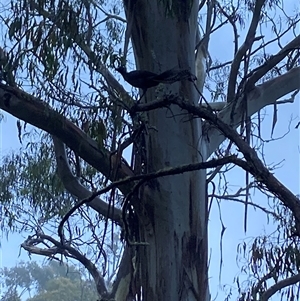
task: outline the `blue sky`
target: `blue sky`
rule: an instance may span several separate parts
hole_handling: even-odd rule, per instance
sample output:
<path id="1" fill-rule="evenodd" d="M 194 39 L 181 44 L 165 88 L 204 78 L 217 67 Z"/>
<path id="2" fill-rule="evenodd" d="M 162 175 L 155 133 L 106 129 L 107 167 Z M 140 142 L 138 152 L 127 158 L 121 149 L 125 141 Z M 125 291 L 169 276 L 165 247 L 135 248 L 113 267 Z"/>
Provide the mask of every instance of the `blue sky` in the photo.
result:
<path id="1" fill-rule="evenodd" d="M 299 130 L 294 129 L 300 117 L 299 106 L 299 96 L 293 104 L 289 104 L 280 105 L 278 115 L 278 123 L 275 129 L 274 137 L 280 137 L 287 133 L 289 126 L 289 119 L 299 117 L 290 123 L 290 131 L 286 136 L 281 139 L 267 143 L 265 148 L 266 160 L 270 164 L 283 161 L 280 168 L 275 171 L 276 176 L 291 190 L 296 194 L 299 193 L 299 151 L 300 147 L 299 142 Z M 243 205 L 227 201 L 221 201 L 223 223 L 226 227 L 222 247 L 224 261 L 222 269 L 221 280 L 221 284 L 233 285 L 232 280 L 239 271 L 236 264 L 236 252 L 237 246 L 245 236 L 243 230 L 244 209 Z M 210 229 L 209 231 L 211 255 L 211 268 L 210 272 L 211 288 L 212 298 L 219 287 L 220 250 L 220 236 L 221 230 L 218 210 L 215 203 L 210 218 Z M 20 259 L 27 260 L 28 256 L 24 250 L 20 251 L 20 245 L 27 236 L 25 235 L 14 234 L 9 236 L 8 242 L 4 236 L 1 240 L 2 250 L 2 266 L 14 266 Z M 21 147 L 17 137 L 17 131 L 16 120 L 4 113 L 7 119 L 0 124 L 1 136 L 1 156 L 13 149 Z M 269 224 L 264 213 L 249 207 L 248 222 L 248 232 L 246 237 L 253 237 L 266 231 L 267 233 L 274 230 L 274 226 Z M 228 179 L 233 191 L 244 185 L 244 173 L 236 168 L 230 175 Z M 272 120 L 272 107 L 266 108 L 266 117 L 262 127 L 263 137 L 270 139 Z M 266 199 L 258 194 L 253 197 L 253 201 L 258 203 L 263 206 L 266 206 Z M 37 260 L 42 262 L 43 258 L 39 256 L 32 256 L 32 259 Z M 219 290 L 217 300 L 224 300 Z"/>
<path id="2" fill-rule="evenodd" d="M 222 201 L 221 204 L 223 222 L 227 229 L 224 235 L 222 247 L 223 255 L 223 263 L 221 277 L 221 282 L 219 282 L 220 256 L 220 238 L 221 228 L 218 209 L 215 202 L 210 218 L 210 228 L 209 232 L 211 256 L 210 265 L 210 276 L 212 297 L 214 298 L 220 284 L 225 285 L 233 285 L 232 280 L 235 275 L 239 272 L 236 262 L 236 254 L 237 246 L 245 237 L 243 230 L 244 212 L 244 206 L 238 203 L 234 203 L 230 201 Z M 289 121 L 294 118 L 290 125 L 290 132 L 283 138 L 266 144 L 265 151 L 267 164 L 284 161 L 280 167 L 274 172 L 280 181 L 296 194 L 299 194 L 299 185 L 300 181 L 299 174 L 299 151 L 300 147 L 299 140 L 299 130 L 295 129 L 295 126 L 299 120 L 300 113 L 299 100 L 298 96 L 295 103 L 280 105 L 278 113 L 278 122 L 274 133 L 274 137 L 280 137 L 286 134 L 289 129 Z M 14 266 L 19 260 L 28 260 L 29 258 L 24 250 L 20 250 L 20 245 L 28 235 L 14 234 L 9 236 L 8 242 L 5 237 L 1 237 L 2 253 L 2 266 Z M 5 113 L 6 118 L 0 125 L 1 145 L 1 156 L 10 151 L 20 147 L 17 135 L 17 131 L 16 120 Z M 250 205 L 248 216 L 248 230 L 246 237 L 250 238 L 264 233 L 268 233 L 274 230 L 274 226 L 268 223 L 265 214 L 258 210 L 254 210 Z M 236 168 L 231 173 L 228 179 L 233 191 L 244 185 L 245 173 Z M 273 109 L 270 107 L 266 109 L 266 116 L 262 128 L 263 137 L 269 140 L 271 131 Z M 261 197 L 259 193 L 253 197 L 253 201 L 263 206 L 267 206 L 266 197 Z M 32 259 L 42 262 L 44 258 L 39 256 L 32 256 Z M 217 301 L 224 299 L 222 293 L 218 291 Z"/>
<path id="3" fill-rule="evenodd" d="M 229 201 L 222 201 L 220 206 L 222 214 L 222 220 L 226 228 L 222 243 L 223 261 L 221 279 L 219 279 L 220 265 L 220 244 L 221 226 L 218 208 L 215 201 L 210 217 L 209 232 L 209 240 L 211 253 L 210 264 L 210 287 L 212 299 L 217 301 L 224 300 L 227 295 L 217 288 L 227 285 L 225 290 L 227 293 L 231 285 L 234 287 L 233 278 L 239 274 L 240 270 L 237 266 L 236 256 L 237 254 L 237 245 L 247 238 L 247 241 L 259 235 L 272 233 L 275 229 L 271 219 L 270 223 L 264 213 L 249 206 L 248 213 L 247 234 L 244 233 L 244 207 L 242 204 Z M 299 195 L 300 189 L 300 164 L 299 160 L 300 148 L 299 140 L 300 136 L 300 130 L 294 128 L 300 120 L 299 94 L 297 96 L 294 103 L 289 103 L 278 106 L 278 120 L 274 131 L 273 138 L 281 138 L 276 141 L 272 141 L 265 143 L 263 152 L 267 164 L 271 165 L 281 162 L 280 167 L 274 171 L 276 177 L 294 193 Z M 211 55 L 213 59 L 218 58 L 221 62 L 232 59 L 233 47 L 233 40 L 232 33 L 228 33 L 228 29 L 224 28 L 211 37 L 210 43 Z M 265 117 L 261 127 L 262 137 L 266 140 L 270 140 L 272 127 L 273 115 L 273 107 L 270 106 L 261 112 Z M 235 185 L 232 188 L 232 193 L 245 186 L 245 173 L 236 167 L 235 169 L 228 174 L 229 185 Z M 256 192 L 251 201 L 260 205 L 268 208 L 267 198 Z M 268 47 L 268 52 L 274 54 L 279 51 L 278 45 L 274 44 Z M 290 2 L 285 7 L 290 14 L 296 5 L 296 1 Z M 283 46 L 294 37 L 291 33 L 282 39 Z M 267 42 L 272 37 L 272 33 L 266 29 L 263 33 Z M 238 31 L 242 41 L 246 33 L 242 31 Z M 271 300 L 277 301 L 280 297 L 275 297 Z M 244 280 L 248 280 L 245 275 Z"/>
<path id="4" fill-rule="evenodd" d="M 210 263 L 210 286 L 212 298 L 218 301 L 224 299 L 226 295 L 218 289 L 219 285 L 234 285 L 232 281 L 239 271 L 236 261 L 236 254 L 237 246 L 245 237 L 243 230 L 244 216 L 244 205 L 227 201 L 222 201 L 221 204 L 223 222 L 227 229 L 224 235 L 222 247 L 224 263 L 222 267 L 221 282 L 219 278 L 220 262 L 220 238 L 221 228 L 218 209 L 215 202 L 210 217 L 210 227 L 209 232 L 211 256 Z M 300 173 L 299 170 L 300 165 L 299 158 L 300 147 L 299 138 L 300 129 L 295 129 L 295 126 L 299 121 L 300 112 L 299 107 L 299 95 L 293 104 L 289 104 L 280 105 L 278 109 L 278 120 L 273 137 L 275 138 L 284 136 L 283 138 L 265 144 L 264 150 L 266 161 L 269 165 L 283 161 L 279 169 L 275 170 L 275 174 L 281 182 L 296 194 L 299 194 Z M 2 257 L 2 266 L 14 266 L 20 259 L 27 260 L 29 256 L 22 250 L 20 253 L 20 245 L 27 236 L 27 235 L 14 234 L 9 236 L 8 242 L 5 237 L 1 237 Z M 11 150 L 20 147 L 17 131 L 16 120 L 5 113 L 5 120 L 0 123 L 0 155 L 2 156 Z M 248 216 L 248 231 L 246 235 L 249 239 L 265 232 L 269 233 L 274 230 L 274 225 L 268 223 L 265 214 L 258 210 L 254 210 L 250 205 Z M 210 48 L 214 50 L 211 54 L 213 58 L 219 57 L 223 60 L 231 59 L 232 55 L 232 40 L 228 40 L 228 34 L 220 32 L 219 34 L 211 39 Z M 228 176 L 229 183 L 232 185 L 233 192 L 245 184 L 245 177 L 243 172 L 235 168 Z M 262 126 L 262 131 L 264 139 L 271 139 L 271 134 L 273 107 L 268 107 L 265 111 L 266 116 Z M 267 206 L 267 200 L 258 193 L 251 200 L 263 206 Z M 33 256 L 32 259 L 42 261 L 43 257 Z M 274 47 L 273 52 L 279 51 Z M 220 44 L 221 46 L 222 53 L 220 53 Z"/>
<path id="5" fill-rule="evenodd" d="M 221 201 L 222 220 L 226 228 L 223 240 L 223 263 L 221 279 L 221 284 L 233 285 L 232 280 L 239 272 L 236 261 L 236 257 L 237 245 L 242 242 L 245 237 L 249 239 L 265 233 L 269 234 L 275 230 L 272 220 L 268 221 L 265 214 L 259 210 L 255 210 L 250 205 L 248 208 L 248 221 L 247 234 L 245 235 L 243 230 L 244 218 L 244 205 L 228 201 Z M 300 173 L 299 170 L 299 151 L 300 147 L 299 140 L 299 131 L 294 128 L 299 120 L 300 113 L 299 106 L 299 96 L 293 104 L 287 104 L 280 106 L 278 114 L 278 123 L 275 129 L 274 137 L 280 137 L 288 132 L 288 126 L 291 116 L 298 117 L 291 124 L 289 133 L 280 140 L 267 143 L 264 150 L 266 162 L 270 164 L 283 161 L 279 168 L 275 172 L 276 177 L 294 193 L 299 194 Z M 210 227 L 209 229 L 210 247 L 212 251 L 210 275 L 211 285 L 211 292 L 215 291 L 219 285 L 220 253 L 220 243 L 221 225 L 219 221 L 219 213 L 215 202 L 210 219 Z M 229 175 L 228 180 L 230 185 L 235 185 L 232 193 L 245 184 L 245 173 L 239 170 L 234 170 Z M 272 109 L 270 106 L 266 111 L 267 115 L 263 124 L 263 137 L 267 139 L 270 138 L 272 119 Z M 252 201 L 268 209 L 267 198 L 256 192 L 252 197 Z M 219 290 L 217 301 L 224 300 L 225 296 Z M 212 294 L 212 299 L 216 296 Z"/>

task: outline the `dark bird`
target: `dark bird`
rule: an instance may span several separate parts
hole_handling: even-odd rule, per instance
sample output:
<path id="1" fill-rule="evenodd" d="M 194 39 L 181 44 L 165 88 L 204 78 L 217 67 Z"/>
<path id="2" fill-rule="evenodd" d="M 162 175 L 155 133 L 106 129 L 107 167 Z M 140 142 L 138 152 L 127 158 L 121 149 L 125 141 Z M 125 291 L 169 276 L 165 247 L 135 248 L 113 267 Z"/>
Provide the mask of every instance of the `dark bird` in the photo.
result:
<path id="1" fill-rule="evenodd" d="M 184 80 L 195 81 L 197 78 L 187 70 L 179 70 L 171 69 L 159 74 L 144 70 L 138 70 L 127 72 L 126 67 L 121 66 L 116 69 L 130 85 L 134 86 L 134 87 L 142 89 L 143 91 L 142 95 L 140 99 L 144 96 L 148 88 L 156 86 L 160 83 L 169 84 L 179 81 Z"/>
<path id="2" fill-rule="evenodd" d="M 149 71 L 143 70 L 137 70 L 129 72 L 127 72 L 126 68 L 122 66 L 115 69 L 123 76 L 124 80 L 128 82 L 131 85 L 137 88 L 139 88 L 143 90 L 143 94 L 142 96 L 146 93 L 147 89 L 158 85 L 160 81 L 155 81 L 155 77 L 159 76 L 155 73 Z"/>
<path id="3" fill-rule="evenodd" d="M 170 69 L 160 74 L 155 77 L 155 80 L 161 82 L 159 83 L 163 83 L 170 84 L 178 81 L 187 80 L 193 82 L 197 80 L 197 77 L 190 72 L 189 70 L 185 69 Z"/>

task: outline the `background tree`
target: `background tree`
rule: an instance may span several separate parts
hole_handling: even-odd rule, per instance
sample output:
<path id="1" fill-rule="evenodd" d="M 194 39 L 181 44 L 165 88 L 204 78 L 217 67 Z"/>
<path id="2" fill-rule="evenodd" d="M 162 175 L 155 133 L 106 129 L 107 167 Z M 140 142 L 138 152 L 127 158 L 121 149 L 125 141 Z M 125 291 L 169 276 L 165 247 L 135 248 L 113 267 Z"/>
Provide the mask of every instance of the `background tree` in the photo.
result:
<path id="1" fill-rule="evenodd" d="M 21 301 L 21 300 L 17 291 L 13 289 L 14 290 L 12 290 L 8 292 L 3 296 L 1 296 L 1 301 Z"/>
<path id="2" fill-rule="evenodd" d="M 245 289 L 238 286 L 240 300 L 266 300 L 283 286 L 278 286 L 279 280 L 285 279 L 289 285 L 297 282 L 296 245 L 299 234 L 300 208 L 299 198 L 278 181 L 251 144 L 251 135 L 260 139 L 260 110 L 269 105 L 274 105 L 274 126 L 277 119 L 276 113 L 280 98 L 298 90 L 300 85 L 299 49 L 300 39 L 293 31 L 298 24 L 299 14 L 281 14 L 285 28 L 279 28 L 268 13 L 274 10 L 284 12 L 281 1 L 239 1 L 230 4 L 214 1 L 124 1 L 120 3 L 97 1 L 14 1 L 3 11 L 2 24 L 7 29 L 1 53 L 0 108 L 25 122 L 18 121 L 19 139 L 26 145 L 20 154 L 14 154 L 4 159 L 1 171 L 1 196 L 3 211 L 2 227 L 32 232 L 22 245 L 28 252 L 52 257 L 60 254 L 77 260 L 82 263 L 94 279 L 101 300 L 112 298 L 119 300 L 209 300 L 207 261 L 208 254 L 207 233 L 209 206 L 215 193 L 208 198 L 208 184 L 212 185 L 216 175 L 235 165 L 246 171 L 246 187 L 238 192 L 235 197 L 245 194 L 245 231 L 250 189 L 257 189 L 276 199 L 290 215 L 274 215 L 282 226 L 290 216 L 288 227 L 279 235 L 289 247 L 279 246 L 280 252 L 269 261 L 270 252 L 258 238 L 252 248 L 251 266 L 261 260 L 265 269 L 255 270 L 255 280 Z M 130 65 L 133 61 L 136 68 L 154 72 L 152 80 L 163 83 L 147 90 L 146 95 L 136 104 L 138 97 L 127 92 L 112 73 L 119 63 Z M 227 62 L 219 62 L 211 56 L 210 40 L 216 30 L 228 25 L 233 31 L 233 57 Z M 265 23 L 271 23 L 272 36 L 269 40 L 259 33 Z M 122 260 L 116 240 L 120 230 L 123 241 Z M 267 46 L 277 42 L 280 49 L 270 56 Z M 41 130 L 37 132 L 26 128 L 26 122 Z M 132 149 L 130 164 L 123 157 Z M 290 42 L 281 42 L 289 32 Z M 251 118 L 254 114 L 259 121 L 253 124 Z M 209 71 L 210 80 L 204 81 Z M 245 38 L 239 33 L 245 29 Z M 110 271 L 104 278 L 108 266 Z"/>
<path id="3" fill-rule="evenodd" d="M 54 261 L 50 261 L 47 265 L 40 266 L 35 262 L 26 263 L 22 262 L 12 268 L 3 268 L 1 272 L 2 279 L 2 283 L 5 289 L 4 293 L 1 300 L 20 300 L 21 296 L 23 301 L 26 295 L 27 296 L 26 301 L 50 300 L 62 300 L 66 301 L 83 300 L 96 300 L 97 295 L 94 283 L 86 278 L 84 274 L 73 266 L 65 266 Z M 12 299 L 12 294 L 16 295 L 16 299 Z"/>

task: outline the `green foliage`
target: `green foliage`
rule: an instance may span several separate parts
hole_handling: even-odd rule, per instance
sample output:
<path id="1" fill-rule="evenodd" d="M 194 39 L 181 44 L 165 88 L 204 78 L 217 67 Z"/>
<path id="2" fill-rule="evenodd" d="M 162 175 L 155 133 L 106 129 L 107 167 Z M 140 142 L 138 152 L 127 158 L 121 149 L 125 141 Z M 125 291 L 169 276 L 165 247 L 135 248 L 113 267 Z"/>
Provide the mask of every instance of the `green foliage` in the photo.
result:
<path id="1" fill-rule="evenodd" d="M 46 288 L 35 296 L 31 298 L 27 299 L 27 301 L 55 301 L 53 300 L 71 301 L 92 300 L 96 300 L 96 294 L 88 294 L 87 290 L 84 291 L 80 289 L 80 282 L 76 281 L 74 282 L 67 278 L 59 277 L 61 278 L 52 279 L 47 282 Z"/>
<path id="2" fill-rule="evenodd" d="M 125 117 L 123 111 L 110 96 L 111 90 L 103 87 L 104 79 L 99 72 L 100 66 L 112 66 L 119 55 L 114 49 L 119 47 L 125 24 L 113 18 L 104 18 L 103 14 L 99 14 L 99 7 L 104 1 L 50 1 L 22 0 L 24 1 L 11 1 L 5 13 L 6 17 L 0 17 L 1 26 L 6 27 L 4 35 L 4 48 L 18 85 L 30 87 L 28 92 L 33 93 L 50 104 L 93 138 L 101 148 L 106 147 L 115 150 L 119 137 L 125 138 L 124 131 L 128 131 L 128 123 L 124 125 Z M 76 201 L 70 194 L 66 193 L 56 172 L 56 164 L 50 137 L 41 132 L 36 132 L 19 121 L 18 126 L 20 141 L 26 146 L 2 159 L 0 170 L 1 181 L 0 186 L 0 202 L 4 205 L 1 223 L 2 229 L 15 231 L 19 229 L 14 222 L 19 218 L 31 219 L 30 215 L 33 211 L 37 221 L 40 217 L 43 222 L 63 216 Z M 94 182 L 100 188 L 103 180 L 95 169 L 78 160 L 77 155 L 68 150 L 68 156 L 72 158 L 70 164 L 75 174 L 81 177 L 81 183 L 94 190 Z M 120 14 L 119 2 L 112 2 L 103 6 L 109 13 Z M 99 89 L 99 82 L 103 88 Z"/>
<path id="3" fill-rule="evenodd" d="M 298 274 L 300 267 L 300 251 L 298 245 L 298 239 L 294 234 L 295 227 L 291 212 L 277 201 L 274 200 L 273 208 L 276 213 L 273 217 L 278 223 L 277 231 L 275 231 L 269 235 L 265 234 L 254 238 L 250 238 L 237 246 L 237 260 L 241 265 L 241 274 L 235 277 L 239 293 L 242 296 L 241 301 L 248 300 L 260 296 L 265 292 L 267 288 L 283 280 Z M 283 300 L 299 300 L 299 290 L 297 285 L 291 285 L 286 288 L 281 290 L 279 294 Z M 247 278 L 247 282 L 242 282 L 246 273 Z"/>
<path id="4" fill-rule="evenodd" d="M 20 298 L 18 293 L 16 289 L 12 289 L 12 290 L 6 293 L 5 295 L 1 296 L 1 297 L 0 301 L 21 301 L 21 298 Z"/>
<path id="5" fill-rule="evenodd" d="M 79 92 L 81 86 L 80 75 L 94 76 L 93 71 L 94 65 L 97 65 L 97 60 L 101 60 L 105 57 L 104 64 L 114 51 L 114 46 L 120 42 L 120 38 L 123 28 L 119 22 L 109 18 L 104 22 L 105 26 L 96 30 L 95 26 L 100 20 L 94 3 L 89 1 L 45 1 L 26 0 L 22 1 L 12 1 L 10 9 L 10 17 L 5 20 L 7 28 L 7 37 L 13 45 L 12 48 L 7 45 L 11 59 L 18 70 L 22 66 L 27 68 L 22 68 L 22 74 L 27 74 L 27 78 L 30 78 L 31 85 L 43 83 L 43 87 L 40 92 L 51 85 L 59 86 L 64 88 L 72 86 L 73 92 Z M 105 28 L 110 38 L 110 40 L 100 32 Z M 81 49 L 79 43 L 84 43 L 89 49 Z M 90 51 L 94 51 L 93 59 L 90 56 Z M 101 1 L 97 1 L 97 5 L 101 5 Z"/>
<path id="6" fill-rule="evenodd" d="M 60 300 L 65 301 L 74 301 L 91 300 L 95 301 L 97 297 L 93 282 L 85 278 L 85 275 L 73 266 L 67 267 L 51 260 L 47 265 L 40 266 L 35 262 L 23 262 L 12 268 L 3 268 L 1 272 L 5 291 L 1 301 L 16 301 L 21 300 L 17 292 L 25 292 L 29 293 L 31 297 L 27 298 L 26 301 L 37 301 L 41 300 L 48 301 Z"/>
<path id="7" fill-rule="evenodd" d="M 23 155 L 13 153 L 2 158 L 2 163 L 0 167 L 0 201 L 3 206 L 4 213 L 7 218 L 2 220 L 1 226 L 5 229 L 7 224 L 11 226 L 14 224 L 14 219 L 20 217 L 28 211 L 29 207 L 36 213 L 42 213 L 44 221 L 51 219 L 54 215 L 63 216 L 72 204 L 70 201 L 72 199 L 70 195 L 66 193 L 61 182 L 55 170 L 53 154 L 47 143 L 48 138 L 45 136 L 44 142 L 29 143 L 27 148 L 22 148 Z"/>

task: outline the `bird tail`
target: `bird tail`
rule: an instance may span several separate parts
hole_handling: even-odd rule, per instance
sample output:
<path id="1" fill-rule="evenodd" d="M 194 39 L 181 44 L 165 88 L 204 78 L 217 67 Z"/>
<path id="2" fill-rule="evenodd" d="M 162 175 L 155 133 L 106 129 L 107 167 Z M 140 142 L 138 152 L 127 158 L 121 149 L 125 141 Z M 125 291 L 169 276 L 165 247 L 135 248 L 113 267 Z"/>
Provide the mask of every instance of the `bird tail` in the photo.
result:
<path id="1" fill-rule="evenodd" d="M 170 84 L 175 82 L 184 80 L 188 80 L 193 82 L 197 80 L 197 77 L 190 72 L 189 70 L 185 69 L 170 69 L 154 77 L 152 80 L 162 83 Z"/>

